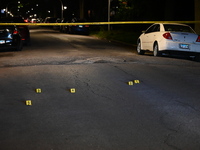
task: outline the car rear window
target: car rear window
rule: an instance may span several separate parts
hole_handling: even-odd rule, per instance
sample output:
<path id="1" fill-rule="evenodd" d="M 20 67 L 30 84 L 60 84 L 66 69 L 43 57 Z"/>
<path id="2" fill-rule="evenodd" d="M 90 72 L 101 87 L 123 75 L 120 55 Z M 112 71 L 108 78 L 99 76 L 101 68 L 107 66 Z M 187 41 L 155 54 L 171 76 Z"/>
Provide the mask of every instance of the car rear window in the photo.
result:
<path id="1" fill-rule="evenodd" d="M 0 26 L 0 30 L 5 30 L 6 29 L 13 30 L 14 28 L 14 26 Z"/>
<path id="2" fill-rule="evenodd" d="M 196 33 L 192 30 L 194 29 L 192 29 L 188 26 L 180 25 L 176 25 L 166 24 L 164 25 L 165 31 L 183 32 Z"/>

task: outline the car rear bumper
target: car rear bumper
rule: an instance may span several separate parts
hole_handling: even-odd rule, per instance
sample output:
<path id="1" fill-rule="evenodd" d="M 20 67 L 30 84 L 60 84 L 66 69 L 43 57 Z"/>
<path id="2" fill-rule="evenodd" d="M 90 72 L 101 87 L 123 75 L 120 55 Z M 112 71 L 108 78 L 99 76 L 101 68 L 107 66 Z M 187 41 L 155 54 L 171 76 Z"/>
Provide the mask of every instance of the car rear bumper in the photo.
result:
<path id="1" fill-rule="evenodd" d="M 190 43 L 176 42 L 168 40 L 159 44 L 159 51 L 173 51 L 191 53 L 200 53 L 200 44 L 194 43 Z"/>
<path id="2" fill-rule="evenodd" d="M 5 46 L 0 46 L 0 50 L 13 48 L 16 48 L 18 46 L 8 45 L 3 45 Z"/>
<path id="3" fill-rule="evenodd" d="M 18 45 L 13 43 L 8 43 L 10 44 L 0 44 L 0 51 L 8 49 L 14 49 L 18 47 Z"/>
<path id="4" fill-rule="evenodd" d="M 193 52 L 185 51 L 171 50 L 163 50 L 162 53 L 172 55 L 177 55 L 190 56 L 196 56 L 200 55 L 200 53 L 198 52 Z"/>

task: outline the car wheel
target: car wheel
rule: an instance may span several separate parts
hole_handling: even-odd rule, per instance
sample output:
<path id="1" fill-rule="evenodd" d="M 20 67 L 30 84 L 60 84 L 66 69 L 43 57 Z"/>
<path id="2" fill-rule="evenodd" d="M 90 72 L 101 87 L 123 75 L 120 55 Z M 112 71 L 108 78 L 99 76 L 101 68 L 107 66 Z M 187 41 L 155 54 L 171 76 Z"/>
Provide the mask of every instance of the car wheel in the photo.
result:
<path id="1" fill-rule="evenodd" d="M 200 62 L 200 54 L 198 52 L 195 56 L 194 60 L 198 62 Z"/>
<path id="2" fill-rule="evenodd" d="M 21 51 L 23 47 L 23 42 L 21 41 L 16 48 L 17 51 Z"/>
<path id="3" fill-rule="evenodd" d="M 161 56 L 161 52 L 159 52 L 159 47 L 157 43 L 155 43 L 153 49 L 153 55 L 156 56 Z"/>
<path id="4" fill-rule="evenodd" d="M 24 45 L 27 46 L 31 46 L 31 42 L 30 38 L 26 40 Z"/>
<path id="5" fill-rule="evenodd" d="M 138 54 L 140 55 L 144 55 L 145 51 L 141 49 L 141 42 L 138 42 L 137 49 Z"/>

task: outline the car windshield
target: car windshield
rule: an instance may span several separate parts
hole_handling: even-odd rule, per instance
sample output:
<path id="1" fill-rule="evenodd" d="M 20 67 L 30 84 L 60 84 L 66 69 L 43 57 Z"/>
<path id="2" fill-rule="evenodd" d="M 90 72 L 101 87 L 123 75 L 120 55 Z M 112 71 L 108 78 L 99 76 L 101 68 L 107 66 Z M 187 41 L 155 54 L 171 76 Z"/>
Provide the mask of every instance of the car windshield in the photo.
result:
<path id="1" fill-rule="evenodd" d="M 165 31 L 172 31 L 179 32 L 183 32 L 196 33 L 188 26 L 180 25 L 176 25 L 166 24 L 164 25 Z"/>

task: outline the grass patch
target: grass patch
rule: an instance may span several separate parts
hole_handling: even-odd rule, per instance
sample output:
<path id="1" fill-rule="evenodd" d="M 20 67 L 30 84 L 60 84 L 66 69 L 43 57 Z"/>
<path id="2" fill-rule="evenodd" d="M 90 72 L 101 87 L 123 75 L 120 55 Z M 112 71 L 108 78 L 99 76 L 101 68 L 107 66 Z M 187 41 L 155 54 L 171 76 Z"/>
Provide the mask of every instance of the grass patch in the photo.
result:
<path id="1" fill-rule="evenodd" d="M 136 33 L 138 32 L 129 31 L 131 32 L 119 30 L 120 31 L 113 31 L 115 30 L 111 31 L 113 30 L 109 31 L 106 31 L 102 30 L 104 31 L 100 31 L 96 32 L 98 31 L 91 32 L 91 34 L 89 35 L 95 36 L 99 38 L 110 40 L 114 40 L 122 42 L 129 44 L 133 44 L 133 45 L 137 44 L 137 40 L 139 36 L 141 33 L 142 32 Z"/>

